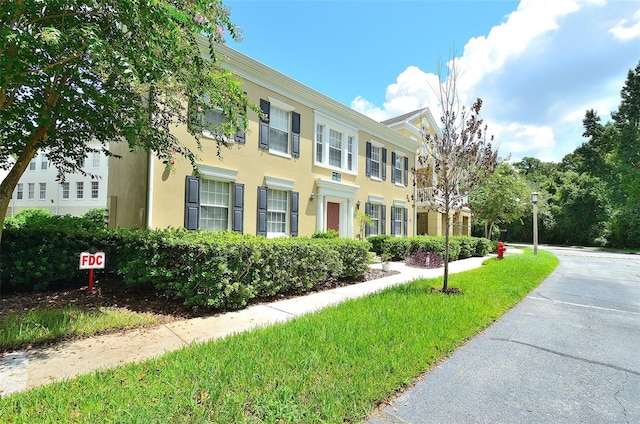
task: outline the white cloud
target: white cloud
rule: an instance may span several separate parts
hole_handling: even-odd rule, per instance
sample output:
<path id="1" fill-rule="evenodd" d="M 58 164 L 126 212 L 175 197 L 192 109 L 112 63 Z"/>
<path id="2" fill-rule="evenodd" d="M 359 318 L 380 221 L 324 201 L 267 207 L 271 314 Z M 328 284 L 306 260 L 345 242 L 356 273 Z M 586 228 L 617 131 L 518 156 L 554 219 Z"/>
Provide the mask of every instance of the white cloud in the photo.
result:
<path id="1" fill-rule="evenodd" d="M 635 13 L 633 21 L 630 22 L 628 19 L 621 19 L 618 24 L 608 31 L 616 38 L 623 41 L 627 41 L 631 40 L 635 38 L 640 38 L 640 9 Z"/>
<path id="2" fill-rule="evenodd" d="M 605 121 L 608 114 L 619 102 L 619 94 L 628 70 L 636 65 L 640 54 L 640 48 L 630 48 L 628 41 L 640 37 L 640 12 L 636 3 L 598 0 L 521 0 L 517 10 L 508 15 L 505 20 L 492 28 L 487 35 L 470 39 L 464 47 L 463 54 L 457 60 L 462 73 L 458 86 L 459 95 L 463 104 L 469 104 L 476 97 L 484 98 L 483 115 L 500 146 L 501 157 L 511 154 L 516 161 L 525 156 L 558 161 L 584 141 L 581 137 L 584 114 L 587 109 L 596 109 Z M 376 106 L 360 96 L 351 103 L 353 108 L 378 120 L 389 118 L 427 105 L 437 120 L 439 113 L 437 101 L 432 88 L 438 81 L 437 77 L 414 66 L 408 66 L 386 90 L 384 105 Z"/>

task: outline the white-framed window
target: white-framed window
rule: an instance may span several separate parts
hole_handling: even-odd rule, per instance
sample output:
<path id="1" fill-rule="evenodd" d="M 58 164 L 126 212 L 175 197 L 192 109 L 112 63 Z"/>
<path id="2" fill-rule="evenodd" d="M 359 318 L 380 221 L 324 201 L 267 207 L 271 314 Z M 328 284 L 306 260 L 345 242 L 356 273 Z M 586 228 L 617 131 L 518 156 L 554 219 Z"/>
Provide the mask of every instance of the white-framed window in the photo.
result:
<path id="1" fill-rule="evenodd" d="M 267 194 L 267 232 L 268 236 L 282 236 L 287 234 L 288 199 L 288 192 L 286 191 L 273 189 L 268 189 Z"/>
<path id="2" fill-rule="evenodd" d="M 269 146 L 269 150 L 285 154 L 289 154 L 289 141 L 290 133 L 289 135 L 290 123 L 290 113 L 271 104 L 270 113 L 270 125 Z"/>
<path id="3" fill-rule="evenodd" d="M 48 167 L 48 160 L 46 156 L 44 155 L 42 155 L 41 158 L 41 170 L 46 170 Z"/>
<path id="4" fill-rule="evenodd" d="M 91 184 L 91 198 L 93 199 L 97 199 L 99 196 L 99 181 L 92 181 Z"/>
<path id="5" fill-rule="evenodd" d="M 382 205 L 376 204 L 370 204 L 370 212 L 371 222 L 369 227 L 370 229 L 369 235 L 374 236 L 379 234 L 380 222 L 380 206 Z"/>
<path id="6" fill-rule="evenodd" d="M 357 172 L 357 164 L 355 160 L 357 157 L 357 146 L 358 142 L 357 129 L 328 117 L 317 112 L 315 116 L 316 120 L 314 139 L 315 140 L 314 159 L 315 164 L 321 166 L 351 173 Z"/>
<path id="7" fill-rule="evenodd" d="M 101 159 L 100 156 L 101 156 L 100 152 L 92 152 L 92 167 L 95 168 L 99 168 L 100 166 Z"/>
<path id="8" fill-rule="evenodd" d="M 393 228 L 392 235 L 399 236 L 403 234 L 403 220 L 404 208 L 394 207 L 392 209 L 392 220 L 391 224 Z"/>
<path id="9" fill-rule="evenodd" d="M 373 145 L 371 147 L 371 177 L 381 179 L 381 148 Z"/>
<path id="10" fill-rule="evenodd" d="M 36 158 L 34 158 L 30 161 L 29 166 L 29 170 L 36 170 Z"/>
<path id="11" fill-rule="evenodd" d="M 403 158 L 405 158 L 397 153 L 394 156 L 394 162 L 392 165 L 393 179 L 396 183 L 400 184 L 402 183 L 403 173 Z"/>
<path id="12" fill-rule="evenodd" d="M 39 199 L 45 199 L 46 197 L 46 183 L 39 183 Z"/>
<path id="13" fill-rule="evenodd" d="M 199 228 L 216 231 L 229 229 L 231 196 L 231 184 L 228 182 L 218 181 L 206 179 L 202 179 L 200 187 L 200 217 Z"/>
<path id="14" fill-rule="evenodd" d="M 76 182 L 76 198 L 78 199 L 82 199 L 84 196 L 84 183 L 82 182 Z"/>
<path id="15" fill-rule="evenodd" d="M 23 192 L 24 188 L 23 183 L 19 183 L 17 184 L 16 193 L 16 199 L 18 200 L 22 200 L 24 195 Z"/>
<path id="16" fill-rule="evenodd" d="M 28 199 L 34 199 L 35 191 L 35 183 L 28 183 Z"/>
<path id="17" fill-rule="evenodd" d="M 70 183 L 68 182 L 63 182 L 62 185 L 62 198 L 65 199 L 69 199 L 70 193 Z"/>

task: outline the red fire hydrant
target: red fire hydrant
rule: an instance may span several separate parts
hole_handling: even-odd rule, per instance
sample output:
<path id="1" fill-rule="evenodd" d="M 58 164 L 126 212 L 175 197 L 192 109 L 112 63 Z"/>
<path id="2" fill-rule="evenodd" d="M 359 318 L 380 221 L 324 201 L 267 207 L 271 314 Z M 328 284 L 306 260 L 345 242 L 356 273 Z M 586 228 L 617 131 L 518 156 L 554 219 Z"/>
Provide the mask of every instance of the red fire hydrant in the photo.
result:
<path id="1" fill-rule="evenodd" d="M 498 259 L 503 259 L 504 257 L 504 253 L 506 250 L 506 248 L 503 242 L 501 241 L 500 240 L 497 244 L 497 255 Z"/>

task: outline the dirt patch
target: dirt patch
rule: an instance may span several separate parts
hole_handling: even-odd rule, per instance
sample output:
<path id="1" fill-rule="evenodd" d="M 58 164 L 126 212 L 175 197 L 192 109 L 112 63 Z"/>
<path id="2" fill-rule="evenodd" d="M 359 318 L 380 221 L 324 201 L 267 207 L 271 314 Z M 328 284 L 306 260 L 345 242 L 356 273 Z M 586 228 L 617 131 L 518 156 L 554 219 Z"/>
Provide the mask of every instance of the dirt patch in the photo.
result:
<path id="1" fill-rule="evenodd" d="M 76 283 L 58 287 L 47 291 L 28 293 L 0 293 L 0 320 L 4 317 L 37 308 L 60 308 L 70 304 L 81 308 L 96 309 L 103 307 L 116 307 L 142 313 L 148 313 L 156 315 L 161 324 L 182 319 L 200 317 L 222 312 L 199 308 L 185 307 L 181 301 L 171 299 L 153 292 L 128 288 L 120 278 L 99 278 L 95 282 L 93 291 L 88 290 L 87 284 Z M 380 278 L 398 273 L 393 271 L 385 272 L 379 269 L 368 269 L 361 278 L 344 281 L 328 283 L 326 288 L 337 287 Z M 284 298 L 293 297 L 300 294 L 292 294 L 278 295 L 277 300 Z M 264 301 L 269 299 L 259 299 Z"/>

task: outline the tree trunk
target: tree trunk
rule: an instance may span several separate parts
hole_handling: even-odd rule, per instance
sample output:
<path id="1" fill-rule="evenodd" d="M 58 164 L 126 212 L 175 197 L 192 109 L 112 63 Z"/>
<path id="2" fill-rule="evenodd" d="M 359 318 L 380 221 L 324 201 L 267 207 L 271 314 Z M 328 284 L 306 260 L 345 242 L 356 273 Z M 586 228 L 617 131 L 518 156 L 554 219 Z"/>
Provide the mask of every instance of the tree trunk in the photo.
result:
<path id="1" fill-rule="evenodd" d="M 449 264 L 450 239 L 449 233 L 450 221 L 450 209 L 447 204 L 445 208 L 445 243 L 444 266 L 444 274 L 442 292 L 446 293 L 448 289 Z"/>
<path id="2" fill-rule="evenodd" d="M 35 156 L 38 150 L 33 147 L 37 144 L 32 141 L 39 135 L 35 134 L 27 144 L 21 155 L 17 159 L 10 171 L 0 185 L 0 242 L 1 244 L 2 236 L 3 226 L 11 199 L 16 186 L 31 161 Z"/>

